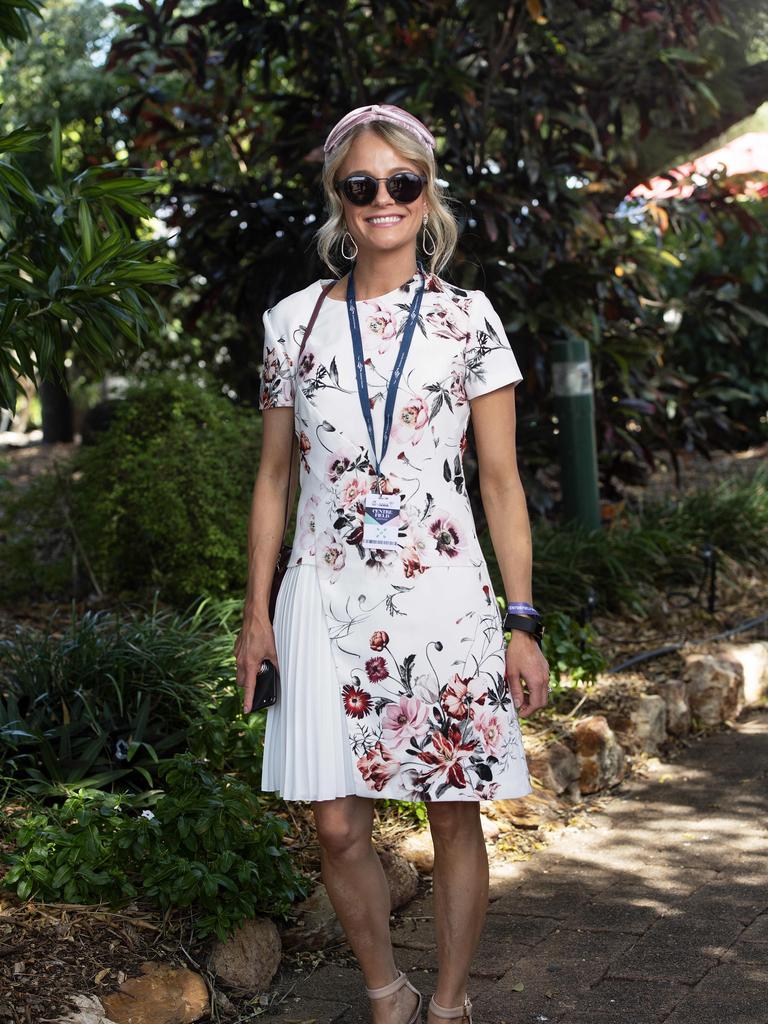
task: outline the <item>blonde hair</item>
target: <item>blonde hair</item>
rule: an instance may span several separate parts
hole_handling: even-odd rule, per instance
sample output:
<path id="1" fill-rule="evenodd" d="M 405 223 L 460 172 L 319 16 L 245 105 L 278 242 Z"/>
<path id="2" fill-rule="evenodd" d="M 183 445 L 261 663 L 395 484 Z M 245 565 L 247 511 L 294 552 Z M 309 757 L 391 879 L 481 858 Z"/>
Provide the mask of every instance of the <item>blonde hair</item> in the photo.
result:
<path id="1" fill-rule="evenodd" d="M 373 131 L 403 156 L 417 165 L 428 180 L 423 194 L 428 204 L 428 218 L 426 226 L 434 239 L 435 251 L 432 255 L 422 254 L 427 272 L 436 275 L 449 263 L 456 247 L 458 236 L 458 226 L 443 189 L 436 181 L 437 170 L 433 151 L 420 143 L 414 135 L 397 125 L 382 120 L 356 125 L 333 152 L 323 167 L 322 182 L 329 216 L 315 234 L 318 255 L 337 277 L 344 275 L 335 262 L 334 248 L 340 247 L 346 228 L 343 203 L 333 183 L 338 169 L 343 162 L 354 140 L 361 131 Z"/>

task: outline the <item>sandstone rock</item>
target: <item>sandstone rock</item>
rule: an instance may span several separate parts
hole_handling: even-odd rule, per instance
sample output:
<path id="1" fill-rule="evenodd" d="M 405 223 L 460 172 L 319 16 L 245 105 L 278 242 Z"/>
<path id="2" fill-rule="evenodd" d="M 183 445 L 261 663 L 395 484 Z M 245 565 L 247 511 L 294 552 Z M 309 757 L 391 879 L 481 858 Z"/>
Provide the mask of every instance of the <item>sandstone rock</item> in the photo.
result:
<path id="1" fill-rule="evenodd" d="M 97 996 L 75 995 L 67 998 L 69 1002 L 74 1003 L 77 1008 L 64 1016 L 56 1018 L 56 1024 L 116 1024 L 104 1015 L 104 1009 Z"/>
<path id="2" fill-rule="evenodd" d="M 500 835 L 503 830 L 502 825 L 499 821 L 493 819 L 484 812 L 481 812 L 481 826 L 485 840 L 494 840 Z"/>
<path id="3" fill-rule="evenodd" d="M 747 704 L 756 703 L 764 696 L 768 696 L 768 641 L 757 641 L 752 643 L 736 644 L 725 644 L 721 651 L 721 657 L 725 660 L 741 666 L 743 674 L 744 699 Z"/>
<path id="4" fill-rule="evenodd" d="M 273 921 L 266 917 L 258 917 L 246 921 L 224 941 L 216 941 L 211 952 L 210 965 L 217 978 L 228 986 L 249 992 L 262 992 L 268 988 L 280 964 L 282 946 L 279 932 Z"/>
<path id="5" fill-rule="evenodd" d="M 666 708 L 666 727 L 668 735 L 683 736 L 689 733 L 691 725 L 691 716 L 686 685 L 682 679 L 673 678 L 654 683 L 654 690 L 664 701 Z"/>
<path id="6" fill-rule="evenodd" d="M 637 706 L 632 712 L 630 716 L 636 738 L 641 750 L 651 754 L 658 754 L 660 746 L 667 740 L 666 717 L 666 705 L 664 700 L 661 696 L 653 694 L 645 694 L 639 698 Z"/>
<path id="7" fill-rule="evenodd" d="M 379 857 L 390 888 L 390 909 L 394 911 L 407 903 L 416 896 L 419 884 L 419 875 L 413 864 L 401 854 L 391 850 L 379 850 Z"/>
<path id="8" fill-rule="evenodd" d="M 553 792 L 543 789 L 539 789 L 524 797 L 506 800 L 496 800 L 489 802 L 484 811 L 490 818 L 513 826 L 517 828 L 534 829 L 559 819 L 566 806 Z"/>
<path id="9" fill-rule="evenodd" d="M 434 848 L 429 828 L 422 831 L 409 833 L 398 845 L 398 852 L 416 868 L 421 874 L 430 875 L 434 867 Z"/>
<path id="10" fill-rule="evenodd" d="M 114 1024 L 191 1024 L 209 1014 L 209 998 L 207 986 L 201 976 L 190 970 L 151 962 L 140 965 L 144 976 L 127 979 L 118 990 L 103 997 L 102 1001 L 106 1014 Z"/>
<path id="11" fill-rule="evenodd" d="M 326 889 L 323 883 L 319 883 L 307 899 L 296 905 L 292 914 L 293 920 L 291 924 L 279 926 L 283 949 L 288 950 L 315 951 L 337 944 L 345 938 L 343 929 L 337 918 Z"/>
<path id="12" fill-rule="evenodd" d="M 692 716 L 704 727 L 714 726 L 725 720 L 734 718 L 742 708 L 744 703 L 743 672 L 741 665 L 710 654 L 692 653 L 685 656 L 686 665 L 684 676 Z"/>
<path id="13" fill-rule="evenodd" d="M 553 791 L 558 794 L 568 790 L 572 783 L 578 780 L 580 775 L 580 769 L 578 761 L 575 755 L 569 748 L 559 741 L 552 740 L 539 746 L 526 750 L 526 755 L 529 771 L 545 788 Z"/>
<path id="14" fill-rule="evenodd" d="M 589 716 L 602 716 L 618 742 L 626 752 L 633 753 L 643 751 L 656 752 L 658 744 L 666 739 L 666 734 L 662 735 L 659 728 L 660 706 L 655 699 L 648 703 L 649 687 L 647 679 L 638 673 L 628 673 L 622 677 L 600 677 L 589 693 L 582 707 L 585 721 Z M 655 736 L 655 742 L 650 737 L 651 731 Z"/>
<path id="15" fill-rule="evenodd" d="M 604 715 L 593 715 L 577 722 L 572 733 L 580 768 L 580 788 L 583 793 L 591 793 L 617 784 L 623 777 L 625 761 L 625 754 Z"/>

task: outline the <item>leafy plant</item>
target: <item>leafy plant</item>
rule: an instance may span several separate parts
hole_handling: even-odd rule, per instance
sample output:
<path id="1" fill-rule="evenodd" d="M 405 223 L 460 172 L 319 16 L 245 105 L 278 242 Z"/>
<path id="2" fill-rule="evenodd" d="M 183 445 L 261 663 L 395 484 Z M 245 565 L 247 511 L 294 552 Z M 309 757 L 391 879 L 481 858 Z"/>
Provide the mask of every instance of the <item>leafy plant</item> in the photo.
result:
<path id="1" fill-rule="evenodd" d="M 146 285 L 174 283 L 177 272 L 169 262 L 153 258 L 165 242 L 133 240 L 124 215 L 148 220 L 153 213 L 141 198 L 153 190 L 158 180 L 142 176 L 128 177 L 118 162 L 88 168 L 69 179 L 63 169 L 60 124 L 55 118 L 51 132 L 52 154 L 51 180 L 42 192 L 37 192 L 13 162 L 13 154 L 35 149 L 47 133 L 22 126 L 0 138 L 0 184 L 2 188 L 4 217 L 11 222 L 0 250 L 0 405 L 14 411 L 22 373 L 34 381 L 38 372 L 44 379 L 54 375 L 65 381 L 64 358 L 70 346 L 96 367 L 113 353 L 116 338 L 124 345 L 141 346 L 144 333 L 163 319 L 163 313 Z"/>
<path id="2" fill-rule="evenodd" d="M 703 570 L 700 550 L 709 543 L 715 552 L 756 568 L 763 568 L 768 561 L 768 468 L 760 466 L 750 478 L 731 477 L 671 500 L 644 500 L 641 507 L 631 508 L 611 526 L 591 531 L 577 525 L 557 525 L 539 521 L 532 526 L 534 604 L 544 610 L 544 625 L 550 625 L 550 615 L 557 614 L 578 619 L 593 591 L 600 609 L 619 610 L 625 607 L 642 614 L 663 589 L 700 583 Z M 552 636 L 570 636 L 578 645 L 591 643 L 589 631 L 580 634 L 567 618 L 555 618 Z M 503 591 L 503 582 L 487 533 L 481 539 L 496 593 Z M 578 658 L 567 671 L 578 670 Z"/>
<path id="3" fill-rule="evenodd" d="M 588 624 L 581 625 L 576 619 L 562 612 L 555 611 L 549 613 L 546 618 L 546 628 L 542 643 L 542 651 L 550 666 L 550 689 L 555 696 L 563 690 L 563 675 L 567 673 L 570 687 L 596 681 L 597 675 L 606 668 L 607 662 L 597 645 L 598 639 L 594 629 Z"/>
<path id="4" fill-rule="evenodd" d="M 217 774 L 188 755 L 178 755 L 161 769 L 166 789 L 136 796 L 81 789 L 66 799 L 61 806 L 27 814 L 12 822 L 16 849 L 2 857 L 10 866 L 2 882 L 20 897 L 82 903 L 103 902 L 115 906 L 140 896 L 149 899 L 165 911 L 186 906 L 195 908 L 195 932 L 201 938 L 213 933 L 222 939 L 246 919 L 258 912 L 284 916 L 295 899 L 306 894 L 306 882 L 293 866 L 288 850 L 281 844 L 288 827 L 282 819 L 264 809 L 252 787 L 230 776 Z"/>
<path id="5" fill-rule="evenodd" d="M 0 554 L 0 571 L 8 578 L 9 594 L 17 598 L 40 587 L 47 596 L 57 598 L 107 592 L 146 598 L 157 590 L 166 602 L 182 607 L 206 595 L 224 597 L 234 592 L 244 592 L 247 573 L 247 527 L 251 494 L 258 458 L 261 419 L 195 383 L 166 374 L 130 388 L 115 404 L 110 425 L 96 436 L 95 443 L 81 447 L 64 466 L 32 483 L 26 492 L 8 496 L 0 513 L 0 528 L 8 536 Z"/>
<path id="6" fill-rule="evenodd" d="M 115 787 L 132 790 L 155 784 L 164 759 L 189 749 L 219 771 L 238 771 L 249 785 L 257 784 L 260 769 L 264 722 L 264 714 L 242 715 L 241 695 L 235 681 L 232 622 L 242 604 L 233 600 L 217 604 L 203 600 L 183 613 L 154 606 L 150 611 L 89 612 L 74 616 L 64 631 L 17 629 L 15 635 L 0 641 L 0 766 L 18 789 L 41 796 L 61 795 L 76 789 Z"/>

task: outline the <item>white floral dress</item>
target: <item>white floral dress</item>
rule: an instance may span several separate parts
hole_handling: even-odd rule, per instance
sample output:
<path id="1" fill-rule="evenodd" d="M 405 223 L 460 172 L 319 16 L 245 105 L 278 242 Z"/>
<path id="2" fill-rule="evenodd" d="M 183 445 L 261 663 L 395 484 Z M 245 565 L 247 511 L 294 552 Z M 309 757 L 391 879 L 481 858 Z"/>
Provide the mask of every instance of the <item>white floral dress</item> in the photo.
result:
<path id="1" fill-rule="evenodd" d="M 532 791 L 519 724 L 505 677 L 505 650 L 500 612 L 475 527 L 462 469 L 471 399 L 523 378 L 499 317 L 484 292 L 464 290 L 430 274 L 396 398 L 390 442 L 382 466 L 384 492 L 403 494 L 397 551 L 362 547 L 364 497 L 375 481 L 368 434 L 360 408 L 346 302 L 327 297 L 297 366 L 301 338 L 326 278 L 288 296 L 264 313 L 265 336 L 259 409 L 293 406 L 300 453 L 300 494 L 292 552 L 275 614 L 275 638 L 283 688 L 279 702 L 268 710 L 263 788 L 280 790 L 287 799 L 324 799 L 350 794 L 411 800 L 481 800 L 519 797 Z M 420 279 L 419 273 L 390 293 L 357 303 L 375 435 L 380 453 L 386 391 L 409 308 Z M 299 577 L 315 596 L 299 594 Z"/>

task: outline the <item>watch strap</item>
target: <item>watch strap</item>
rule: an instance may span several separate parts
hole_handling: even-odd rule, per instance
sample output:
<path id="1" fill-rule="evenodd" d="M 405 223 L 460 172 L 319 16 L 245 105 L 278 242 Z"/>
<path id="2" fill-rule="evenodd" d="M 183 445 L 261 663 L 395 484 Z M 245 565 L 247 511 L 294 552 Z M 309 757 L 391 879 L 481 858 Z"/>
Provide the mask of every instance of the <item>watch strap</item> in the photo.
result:
<path id="1" fill-rule="evenodd" d="M 504 618 L 503 623 L 503 628 L 505 631 L 515 629 L 523 631 L 533 635 L 540 647 L 544 631 L 544 627 L 539 619 L 520 614 L 508 612 Z"/>

